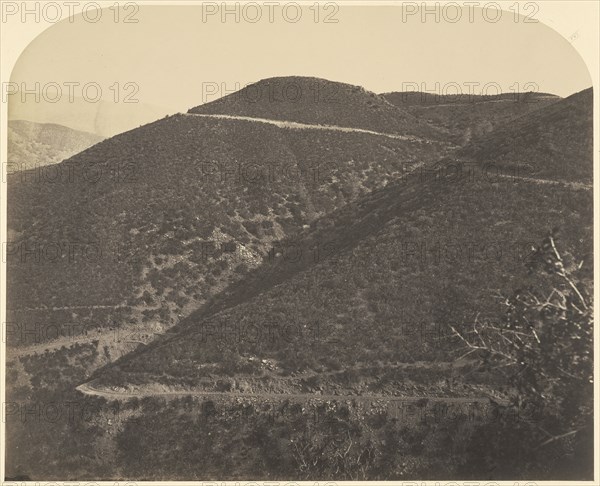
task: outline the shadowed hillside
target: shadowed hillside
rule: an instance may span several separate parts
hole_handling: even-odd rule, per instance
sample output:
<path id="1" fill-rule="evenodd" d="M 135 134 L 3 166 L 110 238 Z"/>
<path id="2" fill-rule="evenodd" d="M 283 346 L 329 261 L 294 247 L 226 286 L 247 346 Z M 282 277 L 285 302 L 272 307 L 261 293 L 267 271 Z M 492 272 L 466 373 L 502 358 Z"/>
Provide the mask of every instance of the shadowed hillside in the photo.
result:
<path id="1" fill-rule="evenodd" d="M 495 167 L 505 171 L 516 170 L 520 167 L 520 175 L 531 177 L 591 184 L 593 180 L 593 97 L 592 87 L 550 105 L 500 126 L 493 132 L 476 140 L 456 153 L 456 157 Z"/>
<path id="2" fill-rule="evenodd" d="M 492 131 L 495 127 L 560 100 L 558 96 L 542 93 L 510 93 L 486 96 L 465 94 L 459 95 L 438 95 L 422 92 L 392 92 L 380 95 L 391 103 L 408 112 L 428 123 L 447 131 L 455 143 L 464 145 L 475 139 Z"/>
<path id="3" fill-rule="evenodd" d="M 389 187 L 362 202 L 317 222 L 316 229 L 302 238 L 276 244 L 274 256 L 279 252 L 282 264 L 266 264 L 210 305 L 182 322 L 180 334 L 164 339 L 119 361 L 103 379 L 109 384 L 133 387 L 147 382 L 193 389 L 208 380 L 235 375 L 236 384 L 247 380 L 257 391 L 278 382 L 257 365 L 263 360 L 271 361 L 279 378 L 300 372 L 321 374 L 325 390 L 343 388 L 348 369 L 375 368 L 364 377 L 366 390 L 380 385 L 385 390 L 385 368 L 398 363 L 418 361 L 448 361 L 453 357 L 448 325 L 473 321 L 479 313 L 487 318 L 498 314 L 497 294 L 529 284 L 526 263 L 533 247 L 552 227 L 561 227 L 565 246 L 575 249 L 590 273 L 592 257 L 590 242 L 592 233 L 591 192 L 558 186 L 536 186 L 523 182 L 503 181 L 493 184 L 484 181 L 462 184 L 436 182 Z M 298 383 L 293 380 L 281 389 L 291 394 Z"/>

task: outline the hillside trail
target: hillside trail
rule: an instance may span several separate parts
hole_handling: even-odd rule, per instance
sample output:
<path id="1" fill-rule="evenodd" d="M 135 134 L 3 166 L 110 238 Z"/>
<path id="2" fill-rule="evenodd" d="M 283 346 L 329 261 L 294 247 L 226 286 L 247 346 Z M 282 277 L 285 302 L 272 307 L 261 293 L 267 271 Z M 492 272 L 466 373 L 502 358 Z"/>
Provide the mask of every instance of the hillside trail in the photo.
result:
<path id="1" fill-rule="evenodd" d="M 95 341 L 100 339 L 98 335 L 94 336 L 85 336 L 76 338 L 70 337 L 65 337 L 43 343 L 32 345 L 25 347 L 16 347 L 12 348 L 7 346 L 6 349 L 7 360 L 13 360 L 13 359 L 44 352 L 62 348 L 64 346 L 68 348 L 69 347 L 76 344 L 81 344 Z"/>
<path id="2" fill-rule="evenodd" d="M 109 309 L 127 308 L 129 306 L 121 304 L 113 305 L 106 305 L 102 304 L 100 305 L 86 305 L 64 306 L 44 307 L 46 306 L 38 307 L 28 307 L 8 309 L 9 312 L 17 312 L 40 311 L 53 311 L 70 310 Z"/>
<path id="3" fill-rule="evenodd" d="M 6 351 L 7 360 L 12 360 L 23 357 L 38 354 L 42 354 L 47 351 L 51 351 L 59 349 L 63 347 L 69 348 L 77 344 L 84 344 L 91 343 L 98 341 L 100 345 L 112 343 L 114 339 L 114 331 L 102 333 L 94 333 L 90 332 L 89 335 L 85 335 L 78 337 L 65 336 L 54 340 L 38 344 L 31 345 L 26 347 L 16 347 L 12 348 L 7 346 Z"/>
<path id="4" fill-rule="evenodd" d="M 255 122 L 274 125 L 280 128 L 307 130 L 314 130 L 335 131 L 347 133 L 360 133 L 414 142 L 429 143 L 434 143 L 434 141 L 414 136 L 386 133 L 365 129 L 332 125 L 320 125 L 281 120 L 252 117 L 233 115 L 210 114 L 183 113 L 184 116 L 188 116 L 210 118 Z"/>
<path id="5" fill-rule="evenodd" d="M 138 344 L 147 345 L 150 341 L 142 338 L 146 336 L 162 334 L 155 331 L 153 327 L 136 326 L 135 328 L 103 328 L 99 330 L 95 328 L 81 329 L 76 327 L 68 328 L 69 332 L 51 340 L 33 343 L 25 346 L 6 346 L 6 354 L 7 360 L 12 360 L 23 357 L 38 354 L 42 354 L 47 351 L 53 351 L 64 347 L 69 348 L 72 346 L 80 344 L 87 344 L 97 342 L 97 346 L 101 349 L 105 346 L 113 347 L 115 346 L 119 347 L 130 344 Z M 39 335 L 32 332 L 31 334 L 24 334 L 23 339 L 30 337 L 34 339 L 39 339 Z"/>
<path id="6" fill-rule="evenodd" d="M 512 179 L 520 181 L 525 182 L 531 183 L 539 185 L 553 185 L 565 187 L 570 188 L 576 190 L 593 190 L 593 186 L 591 185 L 580 182 L 573 182 L 543 179 L 529 177 L 519 176 L 515 176 L 507 174 L 495 174 L 494 177 L 500 177 L 508 179 Z"/>
<path id="7" fill-rule="evenodd" d="M 337 401 L 344 400 L 353 400 L 362 402 L 385 401 L 417 401 L 425 399 L 435 402 L 456 403 L 490 403 L 490 397 L 483 396 L 473 397 L 414 396 L 355 395 L 318 394 L 314 393 L 273 393 L 265 392 L 257 393 L 219 392 L 199 390 L 160 390 L 129 392 L 125 392 L 94 388 L 90 383 L 85 383 L 75 388 L 84 395 L 100 397 L 111 400 L 125 400 L 133 398 L 155 397 L 159 396 L 176 397 L 196 396 L 210 398 L 234 398 L 286 400 L 295 400 L 304 401 L 313 399 Z"/>
<path id="8" fill-rule="evenodd" d="M 428 108 L 464 106 L 468 106 L 472 107 L 474 106 L 492 103 L 516 103 L 520 102 L 511 98 L 506 99 L 494 100 L 479 100 L 473 97 L 472 101 L 464 102 L 433 103 L 427 104 L 415 104 L 410 106 L 414 107 L 423 108 Z M 519 101 L 522 103 L 535 103 L 541 100 L 553 100 L 556 98 L 552 96 L 542 96 L 530 101 Z"/>

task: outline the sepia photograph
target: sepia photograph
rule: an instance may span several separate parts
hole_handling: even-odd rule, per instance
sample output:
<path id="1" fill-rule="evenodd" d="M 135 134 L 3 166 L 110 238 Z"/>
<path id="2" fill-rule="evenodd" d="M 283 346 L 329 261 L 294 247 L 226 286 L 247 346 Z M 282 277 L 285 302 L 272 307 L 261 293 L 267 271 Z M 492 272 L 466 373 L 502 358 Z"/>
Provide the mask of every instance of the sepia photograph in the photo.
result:
<path id="1" fill-rule="evenodd" d="M 596 322 L 594 177 L 598 164 L 598 98 L 600 3 L 595 1 L 171 1 L 0 1 L 1 98 L 0 273 L 1 370 L 0 479 L 2 486 L 189 484 L 212 486 L 396 484 L 406 486 L 599 486 L 598 329 Z"/>

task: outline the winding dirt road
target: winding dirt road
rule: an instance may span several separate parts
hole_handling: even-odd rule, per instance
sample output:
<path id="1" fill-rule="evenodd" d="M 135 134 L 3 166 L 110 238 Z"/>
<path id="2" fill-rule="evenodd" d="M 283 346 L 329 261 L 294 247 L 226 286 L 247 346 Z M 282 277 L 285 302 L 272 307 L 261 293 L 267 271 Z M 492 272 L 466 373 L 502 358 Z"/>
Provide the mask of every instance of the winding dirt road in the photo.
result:
<path id="1" fill-rule="evenodd" d="M 218 392 L 199 390 L 192 390 L 180 391 L 176 390 L 125 392 L 94 388 L 90 382 L 79 385 L 76 389 L 84 395 L 101 397 L 110 400 L 127 400 L 135 397 L 139 398 L 163 396 L 170 397 L 198 396 L 209 398 L 237 398 L 283 400 L 291 400 L 306 401 L 311 399 L 336 401 L 353 400 L 362 402 L 385 401 L 417 401 L 425 399 L 435 402 L 456 403 L 490 403 L 490 397 L 454 397 L 432 396 L 394 396 L 360 395 L 346 395 L 303 393 L 286 394 L 278 393 L 249 393 L 227 392 Z"/>
<path id="2" fill-rule="evenodd" d="M 361 128 L 345 127 L 334 125 L 318 125 L 289 121 L 261 118 L 233 115 L 209 114 L 183 113 L 184 116 L 188 116 L 220 119 L 229 120 L 236 120 L 269 124 L 282 128 L 290 129 L 335 131 L 349 133 L 359 133 L 372 135 L 407 141 L 425 143 L 434 143 L 434 141 L 413 136 L 396 134 L 384 133 Z"/>

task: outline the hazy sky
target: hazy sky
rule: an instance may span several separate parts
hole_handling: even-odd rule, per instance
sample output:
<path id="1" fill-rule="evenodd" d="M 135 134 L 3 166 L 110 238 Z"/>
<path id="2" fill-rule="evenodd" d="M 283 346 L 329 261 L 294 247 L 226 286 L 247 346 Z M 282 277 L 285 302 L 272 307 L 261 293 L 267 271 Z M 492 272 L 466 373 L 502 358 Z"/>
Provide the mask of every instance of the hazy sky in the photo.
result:
<path id="1" fill-rule="evenodd" d="M 436 84 L 457 83 L 465 93 L 470 88 L 464 83 L 492 83 L 507 93 L 519 86 L 521 90 L 539 90 L 565 96 L 590 86 L 592 81 L 582 60 L 569 42 L 541 23 L 516 22 L 511 12 L 504 12 L 497 23 L 486 21 L 481 10 L 474 10 L 472 23 L 468 11 L 446 10 L 437 23 L 433 13 L 423 23 L 419 12 L 404 18 L 401 7 L 373 7 L 343 6 L 337 11 L 320 9 L 318 22 L 314 21 L 315 11 L 304 8 L 300 20 L 295 23 L 285 21 L 281 9 L 273 9 L 274 23 L 269 22 L 269 12 L 265 6 L 257 23 L 248 22 L 258 14 L 255 8 L 240 12 L 240 22 L 231 14 L 222 22 L 220 10 L 213 15 L 199 7 L 164 7 L 142 6 L 133 16 L 138 23 L 123 23 L 123 11 L 119 22 L 114 21 L 114 11 L 104 10 L 101 20 L 95 24 L 78 18 L 57 23 L 33 41 L 19 59 L 11 79 L 16 82 L 34 83 L 95 82 L 101 86 L 104 99 L 110 101 L 115 93 L 115 83 L 119 83 L 121 97 L 135 90 L 123 88 L 127 82 L 136 83 L 140 89 L 133 96 L 141 102 L 164 106 L 173 111 L 182 111 L 223 94 L 223 88 L 229 89 L 272 76 L 293 75 L 314 76 L 361 85 L 375 92 L 396 91 L 415 88 L 410 83 L 425 84 L 425 89 L 436 90 Z M 332 14 L 338 23 L 323 23 L 326 14 Z M 456 23 L 448 22 L 459 14 L 461 18 Z M 207 98 L 207 89 L 218 92 Z M 296 14 L 292 9 L 287 12 L 289 19 Z M 487 14 L 491 19 L 496 13 L 491 9 Z M 79 88 L 74 88 L 75 96 L 80 96 Z M 490 85 L 490 95 L 496 89 Z"/>

